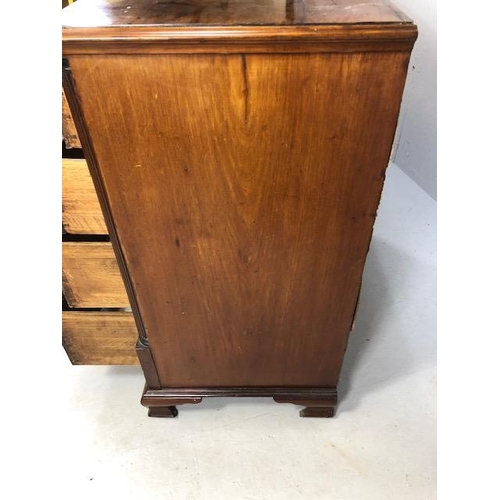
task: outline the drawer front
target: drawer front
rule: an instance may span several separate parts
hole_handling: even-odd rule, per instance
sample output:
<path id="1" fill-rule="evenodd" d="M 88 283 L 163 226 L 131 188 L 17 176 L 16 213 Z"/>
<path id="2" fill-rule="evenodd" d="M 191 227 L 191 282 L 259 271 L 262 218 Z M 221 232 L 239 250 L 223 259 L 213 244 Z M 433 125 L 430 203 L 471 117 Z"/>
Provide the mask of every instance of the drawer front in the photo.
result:
<path id="1" fill-rule="evenodd" d="M 73 365 L 135 365 L 140 364 L 134 350 L 138 335 L 132 314 L 128 312 L 90 312 L 62 311 L 62 325 L 63 345 Z"/>
<path id="2" fill-rule="evenodd" d="M 67 148 L 82 148 L 75 126 L 69 107 L 65 94 L 63 89 L 62 94 L 62 132 L 64 141 Z"/>
<path id="3" fill-rule="evenodd" d="M 108 234 L 108 232 L 93 183 L 86 161 L 82 159 L 62 159 L 62 221 L 65 232 L 69 234 Z"/>
<path id="4" fill-rule="evenodd" d="M 129 306 L 127 295 L 112 247 L 110 243 L 76 243 L 64 242 L 62 250 L 63 276 L 63 292 L 70 307 L 87 308 L 121 308 Z"/>

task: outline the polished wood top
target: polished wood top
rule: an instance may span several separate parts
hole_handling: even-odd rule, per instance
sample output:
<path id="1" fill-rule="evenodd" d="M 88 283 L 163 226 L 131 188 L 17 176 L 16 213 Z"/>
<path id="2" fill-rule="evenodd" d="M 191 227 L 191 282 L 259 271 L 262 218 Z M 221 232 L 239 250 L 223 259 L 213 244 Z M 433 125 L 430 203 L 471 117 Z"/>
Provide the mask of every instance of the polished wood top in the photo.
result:
<path id="1" fill-rule="evenodd" d="M 275 26 L 281 25 L 288 26 L 350 24 L 373 23 L 410 23 L 410 19 L 386 0 L 200 0 L 80 0 L 63 9 L 63 27 L 68 28 L 115 27 L 122 26 Z"/>
<path id="2" fill-rule="evenodd" d="M 385 0 L 364 1 L 360 0 L 79 0 L 63 10 L 62 48 L 64 58 L 76 55 L 102 54 L 259 53 L 281 53 L 410 51 L 417 36 L 417 28 L 406 16 Z"/>

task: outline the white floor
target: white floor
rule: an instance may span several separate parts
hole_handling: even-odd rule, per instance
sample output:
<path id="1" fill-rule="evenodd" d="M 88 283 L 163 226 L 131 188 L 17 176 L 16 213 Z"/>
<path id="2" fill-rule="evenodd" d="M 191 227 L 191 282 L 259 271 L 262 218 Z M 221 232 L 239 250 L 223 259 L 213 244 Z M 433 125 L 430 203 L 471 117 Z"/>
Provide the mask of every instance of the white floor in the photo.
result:
<path id="1" fill-rule="evenodd" d="M 57 470 L 58 481 L 67 482 L 67 493 L 73 498 L 90 498 L 209 500 L 293 500 L 298 499 L 379 500 L 436 499 L 436 367 L 435 344 L 436 295 L 435 278 L 436 241 L 435 202 L 395 166 L 390 165 L 364 275 L 361 300 L 355 328 L 350 337 L 340 384 L 338 413 L 334 419 L 299 419 L 299 407 L 274 403 L 265 399 L 206 399 L 199 405 L 180 409 L 178 419 L 152 419 L 139 403 L 144 381 L 139 367 L 78 367 L 63 361 L 63 416 L 67 441 L 64 471 Z"/>

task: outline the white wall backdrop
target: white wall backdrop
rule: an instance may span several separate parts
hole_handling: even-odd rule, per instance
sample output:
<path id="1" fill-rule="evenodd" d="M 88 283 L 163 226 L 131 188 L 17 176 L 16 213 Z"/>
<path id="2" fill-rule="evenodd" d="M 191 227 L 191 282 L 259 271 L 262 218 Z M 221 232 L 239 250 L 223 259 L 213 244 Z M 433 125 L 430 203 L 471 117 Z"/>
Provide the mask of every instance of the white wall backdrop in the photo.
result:
<path id="1" fill-rule="evenodd" d="M 436 49 L 437 45 L 436 36 L 436 0 L 393 0 L 391 2 L 412 18 L 418 27 L 419 33 L 411 58 L 395 144 L 393 150 L 392 161 L 432 197 L 436 200 L 437 194 L 437 162 L 436 158 L 437 146 L 437 121 L 436 78 L 437 74 L 436 65 L 437 60 Z"/>

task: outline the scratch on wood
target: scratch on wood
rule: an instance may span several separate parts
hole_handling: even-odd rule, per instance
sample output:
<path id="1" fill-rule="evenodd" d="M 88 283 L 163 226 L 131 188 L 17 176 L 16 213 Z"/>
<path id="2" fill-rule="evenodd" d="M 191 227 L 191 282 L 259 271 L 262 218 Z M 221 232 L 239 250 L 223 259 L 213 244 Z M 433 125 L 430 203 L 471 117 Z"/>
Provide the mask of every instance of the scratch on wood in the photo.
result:
<path id="1" fill-rule="evenodd" d="M 249 94 L 248 79 L 247 70 L 246 57 L 243 53 L 241 56 L 242 71 L 243 83 L 244 106 L 244 120 L 246 125 L 248 122 L 248 117 L 249 111 L 248 100 Z"/>

